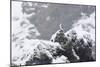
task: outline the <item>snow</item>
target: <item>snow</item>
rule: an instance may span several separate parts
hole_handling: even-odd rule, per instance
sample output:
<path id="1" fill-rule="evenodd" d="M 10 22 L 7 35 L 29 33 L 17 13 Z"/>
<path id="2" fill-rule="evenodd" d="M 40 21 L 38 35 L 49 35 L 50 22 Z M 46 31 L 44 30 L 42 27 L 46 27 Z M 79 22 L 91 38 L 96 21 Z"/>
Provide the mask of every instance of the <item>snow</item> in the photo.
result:
<path id="1" fill-rule="evenodd" d="M 13 1 L 12 4 L 12 17 L 22 17 L 22 15 L 21 10 L 22 10 L 21 6 L 22 2 L 17 2 Z"/>
<path id="2" fill-rule="evenodd" d="M 41 5 L 41 7 L 46 8 L 48 8 L 49 4 L 45 4 Z"/>
<path id="3" fill-rule="evenodd" d="M 32 40 L 24 39 L 26 40 L 22 40 L 20 44 L 20 41 L 18 45 L 18 43 L 12 45 L 13 47 L 12 51 L 12 55 L 13 59 L 12 58 L 13 64 L 18 65 L 25 65 L 26 61 L 30 61 L 29 60 L 32 55 L 36 55 L 37 57 L 41 57 L 41 53 L 44 54 L 45 54 L 49 57 L 53 59 L 53 55 L 52 57 L 53 53 L 56 53 L 56 48 L 61 48 L 61 47 L 58 43 L 54 43 L 49 41 L 40 40 L 36 39 Z M 34 53 L 37 52 L 37 54 Z M 18 46 L 15 46 L 16 45 Z M 22 58 L 24 59 L 21 59 Z"/>
<path id="4" fill-rule="evenodd" d="M 75 46 L 75 45 L 78 47 L 73 47 L 76 48 L 76 50 L 80 50 L 78 49 L 82 47 L 84 50 L 82 51 L 85 51 L 86 50 L 85 54 L 83 55 L 85 56 L 86 53 L 87 57 L 91 57 L 90 58 L 92 57 L 95 61 L 96 57 L 96 53 L 94 52 L 96 52 L 95 45 L 96 47 L 95 40 L 95 34 L 96 36 L 95 31 L 95 12 L 93 12 L 90 16 L 86 16 L 85 14 L 75 23 L 73 25 L 71 29 L 65 33 L 65 37 L 66 36 L 68 40 L 67 43 L 69 41 L 73 43 L 73 46 Z M 74 53 L 74 57 L 76 55 L 76 57 L 80 59 L 81 61 L 80 57 L 82 56 L 78 56 L 75 54 Z M 76 38 L 74 44 L 72 41 L 73 38 Z M 84 44 L 83 45 L 80 41 L 81 40 L 83 40 Z M 80 46 L 76 45 L 78 44 L 76 43 L 81 43 Z M 84 46 L 88 46 L 88 51 L 87 48 L 87 47 Z M 83 61 L 85 60 L 83 59 L 81 60 Z"/>
<path id="5" fill-rule="evenodd" d="M 68 58 L 62 55 L 62 56 L 59 57 L 59 56 L 55 59 L 53 59 L 52 63 L 67 63 L 65 62 L 69 63 L 71 61 L 68 61 Z"/>
<path id="6" fill-rule="evenodd" d="M 71 34 L 73 30 L 75 32 L 78 39 L 79 39 L 83 38 L 85 42 L 86 40 L 85 36 L 86 37 L 89 38 L 91 41 L 92 39 L 95 44 L 95 12 L 91 14 L 90 17 L 84 16 L 84 15 L 75 23 L 73 25 L 72 29 L 71 29 L 65 33 L 66 37 L 68 33 L 71 37 L 73 35 Z M 93 46 L 95 45 L 94 43 Z M 84 17 L 84 18 L 83 19 L 83 17 Z"/>
<path id="7" fill-rule="evenodd" d="M 42 60 L 40 59 L 44 60 L 45 56 L 44 56 L 45 54 L 48 59 L 45 60 L 52 60 L 48 62 L 53 63 L 69 63 L 70 61 L 67 57 L 63 55 L 59 56 L 54 56 L 52 55 L 57 54 L 58 49 L 67 51 L 66 50 L 68 49 L 63 49 L 64 46 L 68 45 L 69 42 L 72 42 L 71 39 L 76 36 L 78 40 L 83 39 L 86 44 L 88 41 L 92 41 L 93 50 L 92 54 L 95 59 L 95 49 L 94 51 L 95 46 L 95 13 L 92 13 L 89 17 L 87 16 L 83 13 L 82 12 L 82 17 L 75 23 L 74 23 L 72 28 L 68 31 L 64 33 L 66 37 L 68 40 L 66 44 L 64 45 L 62 45 L 57 42 L 55 42 L 55 37 L 56 37 L 59 32 L 60 34 L 60 30 L 59 30 L 54 34 L 52 36 L 50 40 L 51 41 L 44 40 L 40 40 L 36 38 L 41 35 L 33 23 L 32 25 L 29 20 L 27 18 L 31 17 L 31 16 L 36 14 L 34 12 L 30 14 L 22 13 L 22 8 L 21 4 L 23 3 L 19 2 L 12 2 L 13 7 L 12 8 L 12 60 L 11 60 L 13 65 L 26 65 L 28 61 L 29 62 L 33 60 L 33 62 L 30 63 L 33 64 L 37 64 L 41 63 L 39 64 L 43 63 L 41 62 L 34 61 L 34 57 L 35 58 L 38 58 L 38 61 Z M 73 54 L 77 59 L 78 61 L 80 58 L 76 53 L 73 48 L 72 50 Z M 46 8 L 49 6 L 46 4 L 42 5 L 40 6 Z M 50 20 L 50 16 L 49 16 L 45 19 L 48 21 Z M 60 29 L 62 30 L 63 28 L 60 24 Z M 33 6 L 31 5 L 33 4 L 29 3 L 30 6 Z M 36 2 L 34 5 L 38 5 Z M 32 10 L 36 10 L 34 9 L 32 8 Z"/>
<path id="8" fill-rule="evenodd" d="M 77 59 L 78 61 L 80 58 L 76 53 L 74 49 L 72 49 L 74 55 Z"/>
<path id="9" fill-rule="evenodd" d="M 86 61 L 86 60 L 90 61 L 91 60 L 95 60 L 95 19 L 95 12 L 93 13 L 89 16 L 86 16 L 86 15 L 82 13 L 83 16 L 80 18 L 79 19 L 77 22 L 75 22 L 70 30 L 64 33 L 65 34 L 65 38 L 67 38 L 66 41 L 67 42 L 62 45 L 61 43 L 63 50 L 67 52 L 66 50 L 68 49 L 70 53 L 71 51 L 73 55 L 76 59 L 76 60 L 72 59 L 74 60 L 71 60 L 67 59 L 71 62 L 72 61 L 72 62 L 76 62 L 78 60 L 82 61 Z M 58 35 L 56 34 L 60 33 L 60 30 L 57 31 L 57 32 L 53 34 L 50 40 L 53 42 L 55 42 L 55 40 Z M 60 58 L 58 59 L 58 57 L 55 61 L 54 59 L 54 62 L 58 61 L 56 60 L 60 60 Z M 84 58 L 87 58 L 85 59 L 83 59 L 82 60 L 83 56 L 81 55 L 85 55 L 84 56 Z M 90 57 L 91 58 L 91 57 L 94 58 L 94 59 L 89 59 Z M 86 52 L 83 54 L 80 53 L 82 52 Z M 85 57 L 89 57 L 89 58 L 87 59 L 88 58 Z M 84 50 L 81 50 L 82 49 Z"/>
<path id="10" fill-rule="evenodd" d="M 30 37 L 35 38 L 38 36 L 40 36 L 40 34 L 38 30 L 37 29 L 34 24 L 31 24 L 29 20 L 28 21 L 27 17 L 30 17 L 31 14 L 28 15 L 24 13 L 23 15 L 22 10 L 21 4 L 23 3 L 17 2 L 12 2 L 13 7 L 12 10 L 13 14 L 12 12 L 13 17 L 17 17 L 20 19 L 16 20 L 12 19 L 12 37 L 13 35 L 12 39 L 16 38 L 17 36 L 19 40 L 20 39 L 27 37 L 25 36 L 30 36 Z M 18 11 L 17 13 L 16 15 L 16 11 Z M 17 5 L 18 5 L 18 6 L 17 7 Z M 16 8 L 16 9 L 15 10 L 15 8 Z M 32 14 L 33 16 L 33 13 Z M 31 29 L 30 30 L 30 28 L 31 28 Z M 31 33 L 31 36 L 30 35 Z"/>
<path id="11" fill-rule="evenodd" d="M 32 48 L 33 50 L 38 43 L 39 42 L 41 41 L 35 40 L 30 40 L 26 37 L 30 37 L 34 39 L 38 37 L 39 35 L 40 37 L 40 34 L 38 30 L 37 29 L 34 24 L 31 24 L 27 18 L 28 17 L 31 15 L 27 15 L 24 13 L 23 15 L 22 10 L 22 5 L 21 7 L 22 3 L 20 2 L 12 2 L 12 7 L 13 5 L 12 10 L 12 58 L 13 64 L 20 65 L 25 65 L 26 62 L 30 57 L 33 51 Z M 17 17 L 17 21 L 16 19 Z"/>

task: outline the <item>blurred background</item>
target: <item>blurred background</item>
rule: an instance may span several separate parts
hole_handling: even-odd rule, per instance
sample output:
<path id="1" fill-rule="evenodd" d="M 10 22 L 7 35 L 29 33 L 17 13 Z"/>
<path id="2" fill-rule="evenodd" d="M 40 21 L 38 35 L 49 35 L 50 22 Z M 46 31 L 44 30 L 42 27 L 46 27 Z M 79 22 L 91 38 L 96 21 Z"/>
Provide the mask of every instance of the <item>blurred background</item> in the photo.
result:
<path id="1" fill-rule="evenodd" d="M 34 24 L 41 35 L 36 38 L 47 40 L 49 40 L 51 38 L 52 34 L 54 34 L 58 29 L 59 31 L 59 24 L 62 24 L 63 27 L 65 32 L 69 30 L 71 27 L 72 29 L 72 24 L 78 20 L 82 15 L 83 14 L 87 15 L 88 16 L 95 11 L 95 6 L 89 5 L 80 5 L 76 4 L 78 5 L 72 4 L 60 4 L 50 3 L 34 2 L 27 2 L 17 1 L 21 3 L 22 3 L 21 6 L 22 10 L 20 11 L 24 14 L 26 14 L 30 16 L 28 17 L 27 18 L 31 24 Z M 17 12 L 19 10 L 15 11 Z M 16 9 L 18 8 L 14 8 Z"/>

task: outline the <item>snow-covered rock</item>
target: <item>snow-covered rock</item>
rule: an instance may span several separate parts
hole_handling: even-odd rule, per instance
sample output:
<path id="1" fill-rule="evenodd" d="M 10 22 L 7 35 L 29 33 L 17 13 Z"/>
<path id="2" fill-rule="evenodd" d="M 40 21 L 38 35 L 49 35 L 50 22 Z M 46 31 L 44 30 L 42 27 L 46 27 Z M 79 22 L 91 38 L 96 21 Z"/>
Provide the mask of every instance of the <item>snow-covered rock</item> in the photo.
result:
<path id="1" fill-rule="evenodd" d="M 61 47 L 58 43 L 54 43 L 49 41 L 40 40 L 36 39 L 32 40 L 34 39 L 30 40 L 26 39 L 22 41 L 18 44 L 12 45 L 13 46 L 12 49 L 13 47 L 12 52 L 13 50 L 12 55 L 12 61 L 14 65 L 25 65 L 32 64 L 30 65 L 35 64 L 41 64 L 46 63 L 44 64 L 48 63 L 52 63 L 52 59 L 54 59 L 53 54 L 56 54 L 56 49 L 59 49 L 57 48 L 61 49 Z M 39 60 L 35 61 L 36 57 L 38 59 Z M 49 60 L 51 61 L 48 61 Z M 31 61 L 33 62 L 30 62 Z"/>
<path id="2" fill-rule="evenodd" d="M 40 37 L 40 34 L 38 30 L 37 29 L 34 24 L 31 24 L 29 20 L 26 18 L 28 18 L 32 15 L 33 15 L 33 13 L 31 14 L 27 14 L 22 12 L 22 4 L 24 3 L 18 2 L 12 2 L 13 7 L 12 8 L 12 46 L 11 44 L 12 50 L 11 48 L 12 52 L 11 51 L 12 55 L 12 61 L 11 59 L 12 63 L 12 66 L 21 65 L 27 65 L 40 64 L 55 63 L 53 62 L 55 59 L 56 63 L 63 62 L 61 63 L 66 62 L 67 62 L 67 58 L 63 56 L 60 57 L 59 55 L 60 58 L 56 58 L 58 48 L 60 50 L 62 50 L 61 45 L 58 43 L 54 43 L 50 41 L 36 39 L 39 35 Z M 42 5 L 40 6 L 46 8 L 49 6 L 47 5 Z M 31 4 L 33 3 L 28 3 L 29 6 L 33 5 Z M 28 9 L 31 10 L 31 9 L 32 8 Z M 24 4 L 26 4 L 25 2 Z"/>
<path id="3" fill-rule="evenodd" d="M 55 60 L 54 58 L 52 62 L 53 63 L 69 63 L 70 62 L 67 57 L 66 58 L 63 54 L 62 56 L 59 57 L 58 55 Z"/>
<path id="4" fill-rule="evenodd" d="M 93 13 L 89 16 L 86 16 L 86 15 L 82 13 L 82 17 L 80 18 L 79 19 L 77 22 L 75 22 L 70 30 L 64 33 L 64 31 L 62 36 L 57 35 L 62 33 L 60 31 L 62 30 L 58 30 L 55 34 L 53 34 L 50 40 L 53 42 L 58 42 L 61 46 L 63 48 L 62 55 L 66 56 L 70 62 L 85 61 L 90 61 L 95 60 L 95 12 Z M 63 43 L 60 43 L 60 41 L 61 39 Z"/>
<path id="5" fill-rule="evenodd" d="M 11 60 L 13 65 L 28 65 L 41 64 L 58 63 L 65 63 L 81 61 L 90 61 L 92 57 L 92 60 L 95 60 L 95 13 L 91 14 L 89 17 L 82 13 L 83 16 L 75 23 L 74 23 L 72 28 L 68 31 L 66 33 L 62 32 L 61 31 L 63 30 L 59 30 L 54 34 L 53 34 L 50 40 L 50 41 L 36 39 L 40 34 L 35 25 L 30 23 L 30 21 L 26 18 L 28 18 L 32 15 L 34 15 L 34 13 L 30 14 L 23 13 L 22 10 L 22 3 L 15 3 L 13 2 L 12 4 L 14 9 L 12 11 L 13 15 L 12 13 L 12 45 L 11 44 L 12 50 L 12 60 Z M 48 8 L 48 5 L 44 4 L 46 5 L 41 5 L 41 7 L 46 8 Z M 30 8 L 28 9 L 34 11 L 36 9 Z M 56 38 L 57 35 L 58 37 L 58 41 L 54 38 Z M 61 37 L 60 35 L 59 37 L 59 33 L 62 33 Z M 29 6 L 33 5 L 30 3 L 29 2 Z M 39 4 L 34 4 L 36 6 Z M 19 4 L 21 5 L 18 5 Z M 62 39 L 59 39 L 60 38 Z M 63 39 L 65 40 L 62 40 Z M 60 41 L 62 42 L 59 42 Z"/>
<path id="6" fill-rule="evenodd" d="M 89 16 L 83 16 L 75 23 L 73 25 L 72 29 L 71 29 L 65 33 L 65 34 L 67 38 L 71 43 L 75 49 L 77 54 L 80 58 L 80 61 L 90 61 L 95 60 L 95 55 L 96 57 L 95 52 L 95 12 L 93 13 L 88 17 Z"/>
<path id="7" fill-rule="evenodd" d="M 83 38 L 86 43 L 89 39 L 93 41 L 93 45 L 92 43 L 93 47 L 95 44 L 95 12 L 91 14 L 90 17 L 87 17 L 86 15 L 85 19 L 83 15 L 76 23 L 74 23 L 72 28 L 73 29 L 71 29 L 65 33 L 66 37 L 71 37 L 75 35 L 76 37 L 77 35 L 77 39 L 79 39 Z"/>

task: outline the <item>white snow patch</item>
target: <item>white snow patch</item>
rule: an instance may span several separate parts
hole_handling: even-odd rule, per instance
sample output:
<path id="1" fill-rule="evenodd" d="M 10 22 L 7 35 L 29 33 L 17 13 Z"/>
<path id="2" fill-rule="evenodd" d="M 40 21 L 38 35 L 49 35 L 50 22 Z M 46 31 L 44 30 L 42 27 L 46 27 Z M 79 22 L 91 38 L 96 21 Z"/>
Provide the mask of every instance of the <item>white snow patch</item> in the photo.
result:
<path id="1" fill-rule="evenodd" d="M 73 35 L 71 34 L 73 30 L 75 32 L 78 39 L 83 38 L 85 42 L 86 41 L 87 41 L 85 37 L 86 37 L 94 42 L 93 43 L 95 43 L 95 12 L 91 14 L 90 17 L 85 16 L 87 17 L 83 16 L 85 17 L 84 19 L 82 15 L 82 19 L 81 17 L 77 22 L 78 23 L 74 23 L 72 29 L 71 29 L 65 33 L 66 37 L 68 33 L 71 37 Z M 96 44 L 92 44 L 94 45 Z"/>
<path id="2" fill-rule="evenodd" d="M 35 40 L 31 39 L 33 40 L 26 39 L 22 39 L 24 40 L 20 40 L 15 43 L 13 43 L 12 47 L 13 49 L 12 50 L 12 54 L 13 60 L 12 58 L 13 64 L 20 65 L 25 65 L 26 61 L 28 61 L 32 56 L 36 55 L 36 57 L 41 57 L 41 53 L 44 54 L 46 54 L 48 57 L 53 58 L 52 56 L 54 52 L 55 54 L 56 52 L 56 48 L 61 48 L 61 47 L 58 43 L 54 43 L 49 41 L 34 39 Z"/>
<path id="3" fill-rule="evenodd" d="M 14 7 L 12 8 L 13 16 L 12 17 L 14 16 L 14 17 L 18 17 L 18 20 L 14 20 L 12 19 L 12 39 L 14 39 L 16 37 L 19 39 L 25 38 L 26 36 L 31 36 L 32 35 L 33 38 L 36 38 L 37 36 L 40 36 L 40 34 L 39 32 L 35 26 L 35 25 L 30 23 L 30 21 L 27 19 L 27 16 L 29 18 L 31 15 L 33 15 L 33 13 L 28 15 L 28 14 L 25 14 L 25 13 L 24 14 L 22 13 L 22 7 L 21 7 L 22 3 L 19 2 L 12 2 L 12 6 Z M 16 13 L 18 13 L 16 14 Z M 16 11 L 17 11 L 17 12 Z M 20 15 L 19 15 L 20 14 Z M 30 29 L 31 28 L 31 29 Z"/>
<path id="4" fill-rule="evenodd" d="M 71 61 L 68 61 L 68 58 L 62 55 L 63 56 L 58 57 L 55 59 L 53 59 L 52 63 L 66 63 L 67 61 L 67 63 Z"/>
<path id="5" fill-rule="evenodd" d="M 41 5 L 41 7 L 46 8 L 48 8 L 48 4 L 45 4 Z"/>

